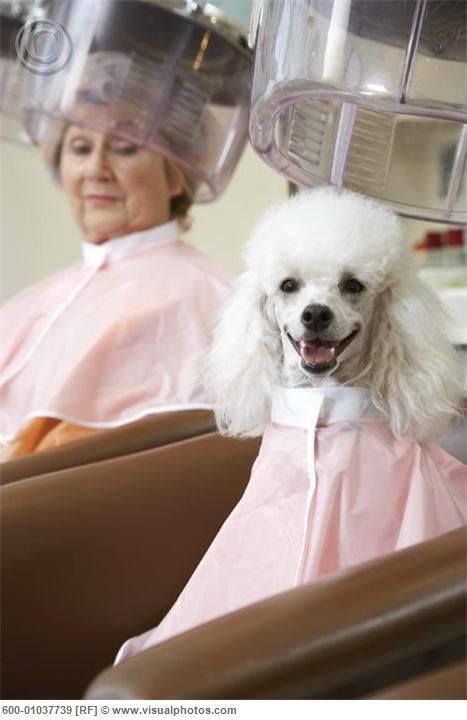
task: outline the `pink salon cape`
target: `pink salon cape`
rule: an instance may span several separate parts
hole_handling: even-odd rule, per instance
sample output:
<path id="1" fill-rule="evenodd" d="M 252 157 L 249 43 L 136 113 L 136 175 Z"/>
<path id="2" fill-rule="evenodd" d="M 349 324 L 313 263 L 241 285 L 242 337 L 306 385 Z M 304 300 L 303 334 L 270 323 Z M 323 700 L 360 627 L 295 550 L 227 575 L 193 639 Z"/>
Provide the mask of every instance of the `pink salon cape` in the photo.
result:
<path id="1" fill-rule="evenodd" d="M 467 518 L 467 467 L 434 444 L 420 445 L 413 441 L 397 439 L 377 409 L 371 404 L 368 391 L 362 388 L 327 388 L 323 389 L 279 389 L 273 401 L 272 421 L 267 429 L 245 493 L 224 524 L 170 612 L 156 628 L 124 643 L 115 660 L 119 662 L 181 632 L 247 605 L 329 574 L 428 539 L 463 525 Z"/>
<path id="2" fill-rule="evenodd" d="M 209 344 L 210 328 L 214 313 L 229 294 L 229 284 L 221 272 L 205 257 L 179 240 L 180 228 L 176 221 L 149 230 L 114 239 L 100 245 L 83 244 L 83 261 L 23 291 L 4 305 L 0 312 L 0 443 L 6 444 L 14 440 L 24 426 L 34 417 L 49 417 L 92 428 L 113 428 L 156 412 L 209 407 L 200 380 L 202 360 Z"/>

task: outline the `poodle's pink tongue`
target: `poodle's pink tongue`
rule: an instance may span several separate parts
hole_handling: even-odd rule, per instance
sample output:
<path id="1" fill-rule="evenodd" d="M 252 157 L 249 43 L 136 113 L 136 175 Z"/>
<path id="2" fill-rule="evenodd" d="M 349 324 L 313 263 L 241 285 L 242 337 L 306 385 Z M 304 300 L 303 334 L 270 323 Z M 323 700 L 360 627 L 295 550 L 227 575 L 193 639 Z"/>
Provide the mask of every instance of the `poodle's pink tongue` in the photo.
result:
<path id="1" fill-rule="evenodd" d="M 327 364 L 333 359 L 336 350 L 332 347 L 321 345 L 320 346 L 319 341 L 313 342 L 302 342 L 300 344 L 300 350 L 302 358 L 305 363 L 314 365 Z"/>

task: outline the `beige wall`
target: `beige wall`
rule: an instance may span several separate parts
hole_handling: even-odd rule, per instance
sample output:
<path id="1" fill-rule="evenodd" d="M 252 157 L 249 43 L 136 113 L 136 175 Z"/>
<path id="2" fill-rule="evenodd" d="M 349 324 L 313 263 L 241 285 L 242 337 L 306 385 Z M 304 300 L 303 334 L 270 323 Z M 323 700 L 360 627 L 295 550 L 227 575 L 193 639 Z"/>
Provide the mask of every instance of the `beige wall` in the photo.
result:
<path id="1" fill-rule="evenodd" d="M 237 274 L 243 267 L 240 256 L 242 247 L 249 235 L 253 226 L 264 212 L 267 207 L 286 198 L 288 193 L 286 181 L 268 166 L 248 147 L 245 152 L 229 187 L 219 201 L 210 205 L 199 205 L 194 208 L 192 214 L 194 222 L 187 236 L 188 241 L 224 265 L 230 273 Z"/>
<path id="2" fill-rule="evenodd" d="M 0 300 L 4 300 L 20 289 L 76 260 L 79 256 L 80 233 L 75 225 L 60 189 L 50 180 L 37 150 L 23 146 L 2 142 L 0 146 L 1 179 L 0 184 L 1 281 Z M 187 240 L 222 264 L 230 274 L 235 274 L 241 269 L 240 250 L 253 225 L 267 206 L 286 197 L 287 191 L 286 182 L 268 167 L 248 148 L 245 152 L 228 189 L 216 203 L 193 207 L 193 227 L 186 236 Z"/>

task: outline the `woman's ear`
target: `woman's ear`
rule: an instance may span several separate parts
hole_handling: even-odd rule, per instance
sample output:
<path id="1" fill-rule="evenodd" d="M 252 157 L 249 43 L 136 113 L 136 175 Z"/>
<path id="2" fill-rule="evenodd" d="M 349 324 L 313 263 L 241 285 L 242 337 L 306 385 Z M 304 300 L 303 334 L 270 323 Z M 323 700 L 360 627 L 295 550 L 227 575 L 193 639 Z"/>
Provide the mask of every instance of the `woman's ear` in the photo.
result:
<path id="1" fill-rule="evenodd" d="M 253 273 L 248 271 L 238 278 L 233 294 L 222 309 L 214 334 L 213 344 L 207 359 L 206 382 L 208 392 L 215 406 L 216 417 L 220 431 L 229 435 L 252 436 L 261 435 L 269 420 L 272 389 L 278 380 L 279 360 L 281 356 L 280 338 L 276 322 L 267 316 L 266 300 Z"/>
<path id="2" fill-rule="evenodd" d="M 434 440 L 443 433 L 458 410 L 462 391 L 461 372 L 454 349 L 447 335 L 449 322 L 440 301 L 435 293 L 410 271 L 406 278 L 384 292 L 380 298 L 380 304 L 375 316 L 375 334 L 372 341 L 371 358 L 372 371 L 370 388 L 375 404 L 388 413 L 391 426 L 396 435 L 422 441 Z"/>
<path id="3" fill-rule="evenodd" d="M 164 167 L 167 180 L 169 195 L 170 198 L 174 198 L 183 194 L 186 190 L 186 185 L 183 173 L 180 168 L 168 159 L 164 157 Z"/>

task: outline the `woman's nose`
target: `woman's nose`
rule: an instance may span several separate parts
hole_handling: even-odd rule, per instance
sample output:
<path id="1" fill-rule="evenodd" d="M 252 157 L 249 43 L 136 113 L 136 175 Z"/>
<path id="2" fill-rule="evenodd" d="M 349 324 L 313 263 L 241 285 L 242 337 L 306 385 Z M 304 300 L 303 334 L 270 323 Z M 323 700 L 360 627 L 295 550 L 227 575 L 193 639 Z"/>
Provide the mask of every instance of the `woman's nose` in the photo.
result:
<path id="1" fill-rule="evenodd" d="M 96 146 L 88 156 L 86 166 L 86 173 L 87 177 L 102 180 L 111 180 L 113 177 L 113 172 L 111 167 L 111 163 L 106 150 L 104 147 Z"/>

